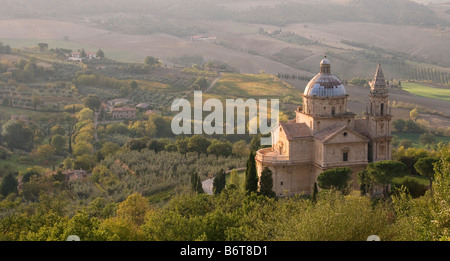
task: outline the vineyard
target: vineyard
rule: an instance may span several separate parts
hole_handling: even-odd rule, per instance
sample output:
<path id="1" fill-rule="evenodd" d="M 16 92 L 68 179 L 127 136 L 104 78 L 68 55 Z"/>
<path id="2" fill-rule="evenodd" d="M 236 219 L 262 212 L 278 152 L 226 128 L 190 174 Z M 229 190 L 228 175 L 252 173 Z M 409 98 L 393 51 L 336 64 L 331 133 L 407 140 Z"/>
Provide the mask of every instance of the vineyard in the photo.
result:
<path id="1" fill-rule="evenodd" d="M 73 104 L 78 102 L 74 91 L 66 87 L 65 84 L 59 84 L 53 85 L 49 84 L 47 85 L 31 85 L 7 86 L 9 85 L 0 86 L 0 100 L 3 105 L 18 107 L 23 108 L 34 109 L 34 105 L 38 106 L 40 110 L 47 111 L 62 109 L 65 105 Z"/>

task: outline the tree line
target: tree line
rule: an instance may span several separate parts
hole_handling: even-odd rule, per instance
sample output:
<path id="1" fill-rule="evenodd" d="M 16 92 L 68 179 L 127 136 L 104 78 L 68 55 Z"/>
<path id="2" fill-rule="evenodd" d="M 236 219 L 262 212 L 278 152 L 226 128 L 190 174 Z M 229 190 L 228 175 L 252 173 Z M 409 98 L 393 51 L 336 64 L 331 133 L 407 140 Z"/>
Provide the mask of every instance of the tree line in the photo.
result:
<path id="1" fill-rule="evenodd" d="M 450 149 L 446 147 L 439 151 L 438 159 L 433 165 L 434 174 L 432 187 L 424 195 L 415 198 L 403 187 L 384 199 L 375 199 L 359 193 L 343 193 L 336 189 L 323 189 L 313 197 L 298 196 L 282 198 L 273 198 L 260 194 L 237 189 L 228 185 L 218 193 L 211 195 L 184 191 L 172 196 L 168 199 L 157 199 L 139 192 L 133 192 L 121 200 L 112 202 L 102 195 L 92 199 L 82 206 L 74 206 L 67 194 L 48 191 L 38 195 L 33 204 L 27 204 L 23 195 L 11 194 L 0 201 L 0 240 L 50 240 L 65 241 L 69 235 L 77 235 L 84 241 L 111 241 L 115 240 L 128 241 L 228 241 L 300 240 L 305 241 L 347 241 L 352 240 L 365 241 L 369 235 L 377 234 L 383 241 L 430 241 L 447 240 L 450 235 L 446 228 L 450 218 L 444 212 L 449 208 L 450 170 Z M 384 164 L 369 166 L 368 171 L 390 171 Z M 187 176 L 188 183 L 192 176 Z"/>

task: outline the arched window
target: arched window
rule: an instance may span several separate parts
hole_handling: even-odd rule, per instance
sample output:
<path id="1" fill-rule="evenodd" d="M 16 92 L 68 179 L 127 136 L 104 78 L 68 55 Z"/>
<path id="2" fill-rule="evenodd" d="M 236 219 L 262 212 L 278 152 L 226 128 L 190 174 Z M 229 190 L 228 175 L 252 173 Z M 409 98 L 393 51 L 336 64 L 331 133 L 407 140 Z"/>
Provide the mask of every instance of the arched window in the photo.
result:
<path id="1" fill-rule="evenodd" d="M 381 103 L 381 106 L 380 113 L 382 117 L 384 113 L 384 103 Z"/>
<path id="2" fill-rule="evenodd" d="M 333 105 L 331 114 L 334 116 L 335 114 L 335 107 Z"/>

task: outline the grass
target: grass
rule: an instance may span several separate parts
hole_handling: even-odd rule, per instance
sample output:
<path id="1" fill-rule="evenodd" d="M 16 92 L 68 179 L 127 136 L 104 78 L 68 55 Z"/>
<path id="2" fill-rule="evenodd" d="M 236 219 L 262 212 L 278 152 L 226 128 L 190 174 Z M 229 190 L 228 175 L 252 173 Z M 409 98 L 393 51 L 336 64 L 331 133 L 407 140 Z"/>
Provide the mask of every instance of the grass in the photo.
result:
<path id="1" fill-rule="evenodd" d="M 28 109 L 13 107 L 2 105 L 0 105 L 0 120 L 5 120 L 5 121 L 9 120 L 11 115 L 28 115 L 30 121 L 31 120 L 36 119 L 41 116 L 48 115 L 50 114 L 56 116 L 54 115 L 62 114 L 62 111 L 58 112 L 51 112 L 35 111 L 31 109 Z"/>
<path id="2" fill-rule="evenodd" d="M 276 98 L 281 99 L 288 96 L 292 97 L 292 102 L 296 103 L 300 103 L 300 95 L 297 89 L 283 82 L 276 77 L 270 74 L 261 73 L 259 74 L 247 74 L 225 73 L 211 90 L 211 93 L 216 94 L 230 98 L 238 98 L 272 99 Z"/>
<path id="3" fill-rule="evenodd" d="M 38 43 L 44 42 L 49 44 L 49 49 L 60 48 L 69 49 L 75 52 L 84 48 L 86 52 L 91 52 L 96 53 L 100 47 L 104 52 L 106 57 L 114 60 L 126 62 L 142 62 L 144 58 L 134 55 L 127 51 L 118 50 L 105 48 L 101 48 L 101 46 L 95 46 L 77 42 L 69 40 L 67 41 L 63 40 L 51 39 L 32 39 L 34 38 L 27 39 L 5 38 L 0 38 L 0 40 L 4 45 L 9 45 L 13 48 L 30 47 L 36 47 Z"/>
<path id="4" fill-rule="evenodd" d="M 409 178 L 410 179 L 416 180 L 419 183 L 426 186 L 429 186 L 429 179 L 425 177 L 414 175 L 406 175 L 402 177 L 396 177 L 392 179 L 392 184 L 396 185 L 401 184 L 404 180 Z"/>
<path id="5" fill-rule="evenodd" d="M 23 163 L 19 161 L 19 156 L 17 155 L 12 155 L 12 156 L 5 160 L 0 160 L 0 168 L 4 168 L 4 166 L 9 165 L 14 169 L 17 171 L 21 172 L 26 170 L 28 168 L 39 165 L 40 164 L 29 164 Z"/>
<path id="6" fill-rule="evenodd" d="M 402 82 L 402 88 L 407 91 L 413 94 L 423 97 L 435 99 L 438 99 L 450 102 L 450 89 L 444 88 L 438 88 L 423 84 L 411 82 Z"/>
<path id="7" fill-rule="evenodd" d="M 241 170 L 243 171 L 238 171 L 239 184 L 239 188 L 242 189 L 244 188 L 245 180 L 245 170 Z M 231 176 L 230 173 L 225 174 L 226 184 L 230 184 L 230 180 Z"/>
<path id="8" fill-rule="evenodd" d="M 392 134 L 396 136 L 398 141 L 400 141 L 403 139 L 410 140 L 412 143 L 412 147 L 422 148 L 426 148 L 426 146 L 422 145 L 419 140 L 421 134 L 417 133 L 397 132 L 395 132 Z M 441 142 L 446 143 L 450 143 L 450 137 L 440 136 L 435 136 L 436 142 L 437 143 Z"/>

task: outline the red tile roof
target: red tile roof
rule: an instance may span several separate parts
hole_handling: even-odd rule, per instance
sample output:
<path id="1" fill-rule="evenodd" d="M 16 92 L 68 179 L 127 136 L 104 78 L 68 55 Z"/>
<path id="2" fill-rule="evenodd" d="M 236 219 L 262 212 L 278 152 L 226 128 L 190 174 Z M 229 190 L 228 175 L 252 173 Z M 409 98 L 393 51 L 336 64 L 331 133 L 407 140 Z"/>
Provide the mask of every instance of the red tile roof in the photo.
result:
<path id="1" fill-rule="evenodd" d="M 297 138 L 308 137 L 312 136 L 312 134 L 308 126 L 304 123 L 288 123 L 280 122 L 281 127 L 285 133 L 288 140 L 291 140 Z"/>

